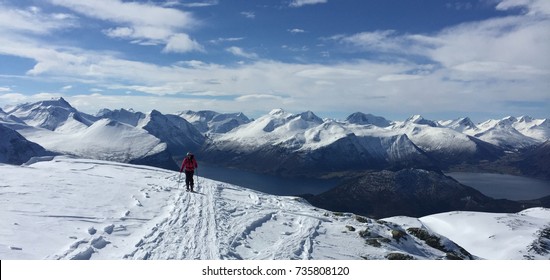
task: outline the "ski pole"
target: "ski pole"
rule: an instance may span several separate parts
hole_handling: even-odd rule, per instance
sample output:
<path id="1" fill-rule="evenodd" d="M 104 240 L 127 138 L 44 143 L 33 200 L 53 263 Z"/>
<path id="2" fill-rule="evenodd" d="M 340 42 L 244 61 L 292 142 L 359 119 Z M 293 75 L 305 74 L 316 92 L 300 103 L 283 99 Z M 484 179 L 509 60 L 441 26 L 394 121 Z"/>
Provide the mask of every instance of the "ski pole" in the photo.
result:
<path id="1" fill-rule="evenodd" d="M 181 172 L 179 173 L 178 182 L 178 190 L 180 188 L 181 176 Z"/>

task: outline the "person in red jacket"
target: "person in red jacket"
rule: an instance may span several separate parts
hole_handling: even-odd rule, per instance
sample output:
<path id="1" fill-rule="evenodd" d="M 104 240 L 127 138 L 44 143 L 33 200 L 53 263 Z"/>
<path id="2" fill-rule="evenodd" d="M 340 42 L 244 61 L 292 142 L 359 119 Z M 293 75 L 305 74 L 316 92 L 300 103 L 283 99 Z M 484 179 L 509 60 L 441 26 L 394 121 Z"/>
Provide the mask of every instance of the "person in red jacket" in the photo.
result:
<path id="1" fill-rule="evenodd" d="M 197 162 L 194 157 L 194 155 L 190 152 L 188 152 L 182 163 L 182 165 L 180 169 L 180 173 L 184 171 L 185 171 L 185 175 L 186 189 L 188 191 L 193 191 L 194 183 L 193 177 L 194 175 L 194 170 L 198 168 L 198 166 Z"/>

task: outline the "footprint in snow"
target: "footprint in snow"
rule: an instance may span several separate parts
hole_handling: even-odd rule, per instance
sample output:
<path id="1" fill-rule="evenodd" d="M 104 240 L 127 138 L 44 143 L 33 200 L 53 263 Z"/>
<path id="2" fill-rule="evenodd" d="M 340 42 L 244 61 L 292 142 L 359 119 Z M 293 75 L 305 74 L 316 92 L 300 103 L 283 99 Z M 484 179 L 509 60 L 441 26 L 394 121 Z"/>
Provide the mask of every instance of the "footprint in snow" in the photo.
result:
<path id="1" fill-rule="evenodd" d="M 90 241 L 91 246 L 97 249 L 101 249 L 107 246 L 110 242 L 106 240 L 101 236 L 95 238 Z"/>
<path id="2" fill-rule="evenodd" d="M 112 234 L 113 230 L 114 230 L 115 226 L 116 225 L 113 224 L 109 225 L 104 228 L 104 232 L 108 234 Z"/>
<path id="3" fill-rule="evenodd" d="M 71 260 L 90 260 L 92 256 L 93 253 L 95 252 L 93 248 L 92 247 L 88 247 L 87 249 L 83 251 L 76 254 L 75 256 L 71 257 Z"/>

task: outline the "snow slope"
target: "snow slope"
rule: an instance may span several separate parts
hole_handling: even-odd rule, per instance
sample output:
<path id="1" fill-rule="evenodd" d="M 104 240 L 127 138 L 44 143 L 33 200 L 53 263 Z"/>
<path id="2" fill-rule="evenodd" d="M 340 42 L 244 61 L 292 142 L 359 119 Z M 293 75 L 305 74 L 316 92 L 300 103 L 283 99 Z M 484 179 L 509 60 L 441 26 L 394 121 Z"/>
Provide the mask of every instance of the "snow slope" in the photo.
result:
<path id="1" fill-rule="evenodd" d="M 27 166 L 0 165 L 0 171 L 5 175 L 0 186 L 0 200 L 3 206 L 0 212 L 0 259 L 345 259 L 407 257 L 419 259 L 436 259 L 453 257 L 472 258 L 452 241 L 484 258 L 495 259 L 520 259 L 525 258 L 548 259 L 548 234 L 544 232 L 550 227 L 550 210 L 541 208 L 529 209 L 516 214 L 493 214 L 470 212 L 451 212 L 419 218 L 395 217 L 379 221 L 343 213 L 334 213 L 313 207 L 299 198 L 268 195 L 236 186 L 200 178 L 197 182 L 197 193 L 187 193 L 177 186 L 178 173 L 155 168 L 102 161 L 57 157 L 52 160 L 35 160 Z"/>
<path id="2" fill-rule="evenodd" d="M 119 109 L 115 110 L 103 109 L 96 115 L 101 118 L 113 120 L 129 125 L 138 129 L 142 129 L 146 131 L 151 135 L 166 143 L 168 151 L 174 156 L 179 156 L 183 155 L 188 151 L 193 151 L 198 149 L 205 141 L 205 137 L 191 124 L 181 117 L 174 115 L 165 115 L 156 110 L 152 110 L 151 112 L 146 114 L 139 112 L 135 112 L 132 110 Z"/>
<path id="3" fill-rule="evenodd" d="M 508 149 L 519 149 L 533 146 L 541 143 L 547 140 L 550 135 L 550 127 L 545 128 L 544 124 L 546 120 L 535 120 L 529 117 L 522 117 L 519 119 L 509 116 L 499 120 L 489 120 L 479 124 L 478 126 L 478 130 L 469 130 L 464 132 L 486 142 Z"/>
<path id="4" fill-rule="evenodd" d="M 481 213 L 469 212 L 454 212 L 431 215 L 420 219 L 428 228 L 446 236 L 460 244 L 471 253 L 491 259 L 550 259 L 550 239 L 540 240 L 545 243 L 546 251 L 540 254 L 533 250 L 541 236 L 541 231 L 545 228 L 550 231 L 550 209 L 540 208 L 532 208 L 518 213 L 508 214 Z"/>
<path id="5" fill-rule="evenodd" d="M 537 259 L 550 260 L 550 209 L 544 208 L 532 208 L 516 213 L 493 213 L 458 211 L 448 212 L 426 216 L 419 219 L 401 216 L 388 218 L 383 220 L 401 225 L 406 228 L 413 227 L 424 227 L 440 234 L 459 244 L 469 252 L 473 254 L 487 259 L 502 260 Z"/>
<path id="6" fill-rule="evenodd" d="M 269 195 L 232 185 L 197 177 L 197 193 L 186 193 L 178 184 L 178 173 L 157 168 L 94 160 L 58 157 L 46 159 L 36 159 L 24 166 L 0 165 L 0 172 L 4 175 L 0 184 L 0 259 L 358 259 L 413 258 L 418 259 L 475 258 L 441 235 L 439 249 L 429 246 L 419 238 L 409 234 L 397 224 L 359 217 L 345 213 L 334 213 L 313 207 L 299 198 Z M 439 236 L 429 230 L 429 236 Z"/>
<path id="7" fill-rule="evenodd" d="M 102 119 L 97 121 L 89 127 L 78 127 L 68 132 L 51 131 L 46 129 L 31 127 L 18 130 L 24 137 L 34 142 L 38 143 L 50 151 L 82 157 L 123 162 L 128 162 L 132 160 L 141 158 L 161 152 L 166 149 L 166 145 L 143 129 L 139 129 L 119 122 L 107 119 Z"/>
<path id="8" fill-rule="evenodd" d="M 550 139 L 550 120 L 546 119 L 535 119 L 528 116 L 521 116 L 513 125 L 514 128 L 523 134 L 530 137 L 542 142 L 546 141 Z"/>

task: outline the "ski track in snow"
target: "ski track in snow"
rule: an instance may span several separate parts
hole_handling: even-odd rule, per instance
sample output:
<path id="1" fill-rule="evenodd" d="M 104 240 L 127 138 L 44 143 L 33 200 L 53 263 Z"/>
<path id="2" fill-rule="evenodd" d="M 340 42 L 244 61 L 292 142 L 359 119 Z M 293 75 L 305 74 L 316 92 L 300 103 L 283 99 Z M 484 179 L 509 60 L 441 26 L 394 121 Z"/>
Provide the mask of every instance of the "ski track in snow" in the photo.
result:
<path id="1" fill-rule="evenodd" d="M 167 218 L 157 225 L 137 243 L 135 251 L 124 257 L 128 259 L 311 259 L 315 237 L 319 235 L 318 230 L 322 220 L 316 217 L 283 211 L 285 203 L 277 198 L 267 201 L 267 208 L 258 195 L 240 190 L 223 183 L 206 183 L 201 187 L 197 187 L 195 193 L 180 191 L 174 207 Z M 237 204 L 244 206 L 238 209 L 227 203 L 228 198 Z M 281 208 L 274 208 L 269 205 L 275 205 Z M 220 224 L 216 221 L 225 221 Z"/>
<path id="2" fill-rule="evenodd" d="M 181 190 L 175 203 L 175 206 L 170 215 L 154 228 L 136 244 L 137 249 L 133 252 L 124 258 L 137 259 L 219 259 L 216 232 L 217 232 L 216 219 L 214 215 L 213 202 L 214 197 L 211 188 L 203 188 L 204 193 L 198 191 L 194 193 L 186 192 Z M 210 208 L 205 210 L 204 207 Z"/>

